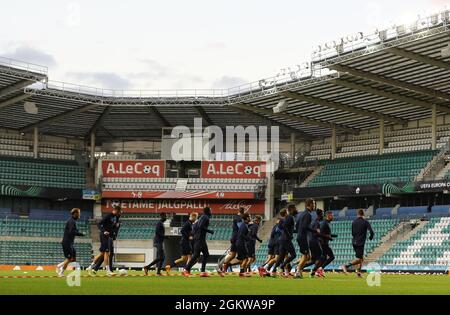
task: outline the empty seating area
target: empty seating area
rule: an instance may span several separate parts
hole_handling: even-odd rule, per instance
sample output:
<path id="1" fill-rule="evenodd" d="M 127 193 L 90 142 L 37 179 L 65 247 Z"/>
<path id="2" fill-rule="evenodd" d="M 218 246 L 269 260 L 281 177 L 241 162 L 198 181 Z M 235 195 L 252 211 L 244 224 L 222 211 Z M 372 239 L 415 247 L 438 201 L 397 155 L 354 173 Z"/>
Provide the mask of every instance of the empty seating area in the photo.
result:
<path id="1" fill-rule="evenodd" d="M 352 247 L 352 241 L 351 228 L 352 220 L 343 220 L 341 221 L 333 221 L 331 224 L 332 232 L 339 236 L 329 243 L 335 254 L 335 259 L 332 264 L 327 268 L 332 269 L 339 268 L 342 264 L 346 263 L 354 259 L 354 251 Z M 381 238 L 391 231 L 398 223 L 398 219 L 385 219 L 381 220 L 369 220 L 375 232 L 375 236 L 373 240 L 367 240 L 365 251 L 365 255 L 370 253 L 381 244 Z M 267 240 L 260 245 L 257 251 L 257 264 L 261 263 L 267 258 Z M 299 249 L 297 244 L 295 241 L 296 252 L 299 253 Z"/>
<path id="2" fill-rule="evenodd" d="M 27 158 L 22 158 L 0 157 L 0 184 L 20 185 L 46 187 L 81 189 L 85 188 L 85 169 L 79 166 L 74 162 Z"/>
<path id="3" fill-rule="evenodd" d="M 45 220 L 17 219 L 2 218 L 4 219 L 0 219 L 0 236 L 8 236 L 31 237 L 49 237 L 60 238 L 62 239 L 64 231 L 65 221 Z M 89 231 L 88 226 L 85 221 L 78 220 L 77 224 L 79 231 L 84 233 L 89 237 Z"/>
<path id="4" fill-rule="evenodd" d="M 233 179 L 217 179 L 195 178 L 190 178 L 186 179 L 180 178 L 180 180 L 187 180 L 187 185 L 185 186 L 185 190 L 192 191 L 214 191 L 218 190 L 223 191 L 242 191 L 259 192 L 266 188 L 266 179 L 243 179 L 239 178 Z M 161 191 L 176 190 L 178 178 L 103 178 L 102 183 L 103 190 L 116 190 L 123 191 L 139 189 L 153 191 Z"/>
<path id="5" fill-rule="evenodd" d="M 390 131 L 385 132 L 383 155 L 384 154 L 431 150 L 431 127 L 422 127 L 418 128 L 413 128 Z M 358 135 L 338 137 L 337 142 L 337 147 L 336 158 L 345 158 L 362 156 L 379 155 L 379 133 L 364 133 Z M 311 146 L 309 154 L 305 157 L 305 161 L 323 160 L 327 160 L 331 158 L 331 140 L 328 138 L 323 141 L 314 143 Z M 437 127 L 437 149 L 443 147 L 450 139 L 450 125 L 441 125 Z"/>
<path id="6" fill-rule="evenodd" d="M 322 171 L 308 183 L 308 187 L 313 187 L 350 184 L 351 185 L 374 184 L 379 184 L 391 182 L 407 182 L 412 180 L 427 164 L 437 152 L 429 150 L 427 151 L 421 151 L 414 154 L 400 153 L 375 156 L 344 158 L 328 161 Z"/>
<path id="7" fill-rule="evenodd" d="M 0 133 L 0 155 L 24 157 L 33 158 L 33 141 L 20 134 L 6 133 Z M 75 144 L 61 142 L 41 141 L 40 140 L 38 153 L 40 158 L 63 160 L 76 160 L 73 151 L 75 148 Z"/>
<path id="8" fill-rule="evenodd" d="M 437 266 L 448 267 L 450 264 L 450 217 L 443 217 L 439 218 L 432 218 L 409 239 L 395 243 L 383 256 L 378 259 L 379 264 L 394 267 L 403 266 L 407 266 L 412 269 L 417 266 Z"/>
<path id="9" fill-rule="evenodd" d="M 0 240 L 0 264 L 3 265 L 55 265 L 64 260 L 62 249 L 61 241 L 51 241 L 13 240 L 4 241 L 6 240 Z M 86 243 L 76 242 L 75 246 L 77 253 L 77 260 L 82 267 L 86 267 L 90 264 L 92 257 L 92 248 L 91 243 Z"/>

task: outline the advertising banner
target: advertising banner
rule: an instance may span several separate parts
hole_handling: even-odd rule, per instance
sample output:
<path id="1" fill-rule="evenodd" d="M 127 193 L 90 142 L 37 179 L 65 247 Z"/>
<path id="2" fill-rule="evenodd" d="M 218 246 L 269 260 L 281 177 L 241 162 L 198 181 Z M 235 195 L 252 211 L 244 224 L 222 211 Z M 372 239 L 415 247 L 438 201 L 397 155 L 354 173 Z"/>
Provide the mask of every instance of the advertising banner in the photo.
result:
<path id="1" fill-rule="evenodd" d="M 258 161 L 202 161 L 201 170 L 201 178 L 243 178 L 247 179 L 256 178 L 266 178 L 266 162 Z"/>
<path id="2" fill-rule="evenodd" d="M 204 207 L 210 207 L 213 214 L 233 214 L 237 213 L 240 207 L 243 207 L 252 214 L 264 214 L 264 201 L 234 200 L 225 200 L 221 201 L 217 200 L 183 200 L 175 199 L 171 200 L 125 199 L 102 199 L 102 212 L 111 212 L 114 206 L 121 205 L 123 212 L 134 213 L 156 213 L 160 212 L 175 213 L 189 213 L 194 211 L 201 213 Z"/>
<path id="3" fill-rule="evenodd" d="M 233 192 L 211 191 L 141 191 L 137 190 L 133 191 L 105 191 L 105 189 L 102 193 L 102 198 L 115 198 L 138 199 L 257 199 L 258 195 L 254 192 Z"/>
<path id="4" fill-rule="evenodd" d="M 161 160 L 102 160 L 101 163 L 102 175 L 103 177 L 136 178 L 160 178 L 165 177 L 165 161 Z"/>

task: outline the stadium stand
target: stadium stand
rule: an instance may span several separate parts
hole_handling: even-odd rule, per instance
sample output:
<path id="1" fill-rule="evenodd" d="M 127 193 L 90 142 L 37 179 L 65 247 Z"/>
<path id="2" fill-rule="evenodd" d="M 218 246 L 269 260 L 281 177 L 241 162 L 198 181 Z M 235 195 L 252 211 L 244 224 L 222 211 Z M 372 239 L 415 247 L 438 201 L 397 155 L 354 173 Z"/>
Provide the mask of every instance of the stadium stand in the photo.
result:
<path id="1" fill-rule="evenodd" d="M 327 268 L 332 269 L 339 268 L 339 266 L 354 259 L 354 252 L 351 244 L 351 226 L 352 220 L 341 220 L 331 222 L 332 231 L 339 236 L 329 244 L 335 253 L 335 261 Z M 365 255 L 367 255 L 380 245 L 382 237 L 391 231 L 400 222 L 394 218 L 389 219 L 375 220 L 370 220 L 371 225 L 376 232 L 373 241 L 368 240 L 365 249 Z M 267 246 L 268 242 L 264 241 L 258 249 L 256 254 L 257 258 L 257 264 L 263 263 L 267 256 Z M 299 253 L 298 246 L 295 241 L 296 252 Z"/>
<path id="2" fill-rule="evenodd" d="M 238 178 L 234 179 L 228 179 L 224 178 L 220 179 L 194 178 L 190 178 L 188 179 L 179 179 L 182 180 L 187 180 L 187 184 L 184 188 L 184 190 L 191 191 L 207 191 L 211 190 L 232 191 L 248 191 L 257 192 L 263 190 L 266 184 L 266 179 L 242 179 Z M 115 190 L 124 191 L 142 189 L 153 191 L 179 190 L 180 185 L 176 184 L 180 181 L 176 178 L 110 178 L 106 177 L 102 179 L 103 185 L 103 190 Z"/>
<path id="3" fill-rule="evenodd" d="M 9 236 L 32 237 L 49 237 L 62 238 L 63 233 L 64 229 L 65 221 L 45 220 L 17 219 L 5 219 L 0 219 L 0 236 Z M 89 234 L 88 226 L 85 222 L 80 220 L 77 224 L 79 230 L 84 233 Z"/>
<path id="4" fill-rule="evenodd" d="M 405 153 L 389 154 L 377 156 L 345 158 L 327 161 L 323 170 L 308 183 L 308 187 L 326 186 L 348 184 L 352 185 L 369 184 L 373 184 L 389 182 L 407 182 L 412 180 L 419 172 L 432 158 L 436 151 L 420 151 L 413 155 Z"/>
<path id="5" fill-rule="evenodd" d="M 377 208 L 375 211 L 374 217 L 373 215 L 372 217 L 373 219 L 378 218 L 376 219 L 388 218 L 386 217 L 391 217 L 392 213 L 392 208 Z"/>
<path id="6" fill-rule="evenodd" d="M 85 168 L 78 166 L 75 162 L 67 161 L 62 161 L 42 159 L 20 158 L 0 157 L 0 184 L 37 186 L 45 187 L 84 189 L 86 180 L 85 177 Z"/>
<path id="7" fill-rule="evenodd" d="M 7 265 L 55 265 L 61 262 L 63 258 L 62 256 L 61 241 L 15 240 L 0 240 L 0 264 Z M 91 243 L 77 242 L 76 246 L 77 250 L 77 260 L 81 266 L 88 266 L 92 256 L 92 247 Z"/>
<path id="8" fill-rule="evenodd" d="M 441 218 L 431 218 L 423 227 L 407 240 L 397 242 L 383 255 L 377 260 L 380 264 L 388 266 L 407 266 L 411 267 L 418 266 L 448 266 L 450 263 L 450 217 L 443 217 Z"/>
<path id="9" fill-rule="evenodd" d="M 10 133 L 0 133 L 0 155 L 24 157 L 33 158 L 33 141 L 25 139 L 23 135 Z M 48 159 L 65 160 L 76 160 L 73 151 L 75 148 L 74 144 L 59 142 L 41 141 L 39 144 L 39 157 Z"/>
<path id="10" fill-rule="evenodd" d="M 429 207 L 423 206 L 418 206 L 414 207 L 402 207 L 398 208 L 397 216 L 423 216 L 426 212 L 427 214 L 427 208 Z"/>

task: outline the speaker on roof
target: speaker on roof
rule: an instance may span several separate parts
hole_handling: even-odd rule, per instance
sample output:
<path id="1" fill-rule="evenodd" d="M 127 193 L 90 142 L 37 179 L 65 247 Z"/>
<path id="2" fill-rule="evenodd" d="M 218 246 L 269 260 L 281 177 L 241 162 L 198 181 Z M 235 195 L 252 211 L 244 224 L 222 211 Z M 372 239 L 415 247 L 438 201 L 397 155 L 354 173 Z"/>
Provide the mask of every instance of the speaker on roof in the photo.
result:
<path id="1" fill-rule="evenodd" d="M 34 115 L 38 114 L 38 108 L 34 102 L 30 102 L 26 101 L 24 104 L 24 109 L 26 113 L 30 114 L 34 114 Z"/>

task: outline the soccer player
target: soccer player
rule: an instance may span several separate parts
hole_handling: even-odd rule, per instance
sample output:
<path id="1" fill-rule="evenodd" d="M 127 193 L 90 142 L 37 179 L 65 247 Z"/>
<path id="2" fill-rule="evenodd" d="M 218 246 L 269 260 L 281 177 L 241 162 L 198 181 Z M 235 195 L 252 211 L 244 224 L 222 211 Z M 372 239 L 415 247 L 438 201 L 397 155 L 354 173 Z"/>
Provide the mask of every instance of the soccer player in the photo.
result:
<path id="1" fill-rule="evenodd" d="M 352 243 L 355 254 L 356 259 L 346 265 L 342 266 L 343 271 L 346 275 L 349 267 L 355 266 L 356 271 L 358 277 L 361 277 L 361 270 L 364 259 L 364 247 L 366 242 L 367 234 L 369 230 L 369 240 L 372 240 L 374 236 L 374 232 L 369 222 L 364 219 L 364 209 L 359 209 L 357 213 L 357 218 L 353 221 L 352 226 Z"/>
<path id="2" fill-rule="evenodd" d="M 221 270 L 219 270 L 219 275 L 223 277 L 231 261 L 236 257 L 237 251 L 236 244 L 237 236 L 239 228 L 242 223 L 242 217 L 245 212 L 245 208 L 241 207 L 239 209 L 238 215 L 237 213 L 233 218 L 232 225 L 232 235 L 230 240 L 231 246 L 229 252 L 225 258 L 224 262 L 223 262 Z"/>
<path id="3" fill-rule="evenodd" d="M 250 222 L 250 216 L 248 213 L 244 213 L 242 217 L 243 222 L 240 225 L 236 241 L 236 245 L 237 253 L 236 258 L 240 264 L 240 270 L 239 277 L 246 277 L 251 276 L 245 272 L 249 256 L 248 247 L 248 243 L 250 240 L 249 232 L 250 233 L 248 226 Z"/>
<path id="4" fill-rule="evenodd" d="M 205 207 L 203 210 L 203 214 L 195 224 L 193 228 L 193 233 L 194 243 L 193 254 L 186 267 L 182 274 L 185 276 L 190 276 L 190 271 L 193 266 L 199 259 L 201 254 L 203 255 L 201 269 L 200 277 L 209 277 L 209 275 L 206 271 L 206 265 L 209 254 L 206 238 L 207 233 L 214 234 L 214 231 L 208 229 L 210 221 L 210 217 L 212 216 L 210 207 Z"/>
<path id="5" fill-rule="evenodd" d="M 281 233 L 281 231 L 279 228 L 280 219 L 278 219 L 276 223 L 273 227 L 270 236 L 268 244 L 268 253 L 266 261 L 258 268 L 259 273 L 261 277 L 269 275 L 271 275 L 266 272 L 269 271 L 276 262 L 278 258 L 278 240 Z"/>
<path id="6" fill-rule="evenodd" d="M 189 217 L 189 218 L 183 225 L 180 232 L 181 236 L 180 244 L 181 250 L 181 257 L 173 262 L 171 265 L 166 265 L 166 272 L 169 273 L 170 269 L 181 263 L 187 264 L 190 259 L 192 255 L 193 248 L 192 247 L 192 242 L 193 238 L 192 233 L 192 227 L 196 220 L 197 220 L 198 214 L 197 212 L 192 212 Z"/>
<path id="7" fill-rule="evenodd" d="M 325 219 L 321 222 L 320 229 L 320 233 L 321 237 L 320 238 L 322 250 L 322 260 L 320 269 L 320 273 L 324 276 L 324 270 L 335 258 L 334 254 L 330 246 L 329 247 L 329 242 L 338 236 L 336 234 L 332 234 L 332 232 L 330 224 L 333 220 L 333 212 L 328 210 L 325 214 Z"/>
<path id="8" fill-rule="evenodd" d="M 120 227 L 120 219 L 122 212 L 122 210 L 120 206 L 116 206 L 117 212 L 116 218 L 116 222 L 113 226 L 112 235 L 111 234 L 112 240 L 109 250 L 109 265 L 111 270 L 113 270 L 113 260 L 115 252 L 114 251 L 114 241 L 116 241 L 118 236 L 118 234 Z M 94 275 L 96 275 L 97 272 L 100 268 L 104 261 L 104 257 L 100 255 L 96 263 L 94 259 L 94 265 L 91 264 L 86 270 L 88 270 L 89 274 Z"/>
<path id="9" fill-rule="evenodd" d="M 59 277 L 64 277 L 64 272 L 69 264 L 76 261 L 76 251 L 74 247 L 75 236 L 84 236 L 84 234 L 78 231 L 76 221 L 80 218 L 81 210 L 78 208 L 74 208 L 70 211 L 71 217 L 66 221 L 62 243 L 62 246 L 65 259 L 64 261 L 57 265 L 56 271 Z"/>
<path id="10" fill-rule="evenodd" d="M 113 237 L 115 226 L 121 211 L 120 207 L 115 207 L 111 213 L 105 215 L 98 225 L 100 232 L 100 247 L 99 249 L 100 253 L 96 256 L 91 264 L 88 268 L 89 274 L 97 263 L 101 259 L 106 262 L 105 266 L 107 275 L 110 276 L 116 275 L 112 271 L 110 267 L 110 252 L 113 245 Z"/>
<path id="11" fill-rule="evenodd" d="M 321 277 L 324 275 L 318 270 L 321 266 L 322 262 L 322 257 L 323 253 L 322 248 L 320 242 L 320 225 L 323 218 L 323 210 L 317 208 L 316 212 L 318 217 L 311 224 L 310 228 L 308 231 L 308 245 L 310 249 L 311 261 L 310 265 L 314 265 L 314 267 L 311 271 L 311 277 L 314 277 L 314 275 Z"/>
<path id="12" fill-rule="evenodd" d="M 247 242 L 248 258 L 246 264 L 246 270 L 249 271 L 248 269 L 250 268 L 251 264 L 255 262 L 256 260 L 256 241 L 262 243 L 262 240 L 257 236 L 260 224 L 262 220 L 261 216 L 257 215 L 253 221 L 248 225 L 249 233 L 249 241 Z"/>
<path id="13" fill-rule="evenodd" d="M 311 212 L 315 210 L 315 201 L 309 197 L 305 202 L 305 210 L 297 215 L 296 220 L 297 240 L 302 256 L 299 261 L 299 262 L 295 276 L 298 279 L 302 278 L 302 272 L 305 265 L 311 258 L 310 254 L 310 250 L 308 242 L 308 231 L 310 230 L 311 220 Z"/>
<path id="14" fill-rule="evenodd" d="M 155 233 L 153 241 L 153 245 L 156 250 L 156 258 L 148 265 L 144 267 L 144 271 L 145 275 L 148 275 L 148 271 L 152 266 L 156 265 L 156 269 L 157 271 L 156 275 L 161 277 L 161 271 L 165 258 L 164 246 L 164 242 L 165 232 L 164 223 L 167 219 L 166 213 L 160 213 L 160 220 L 156 224 Z"/>
<path id="15" fill-rule="evenodd" d="M 283 221 L 282 231 L 279 240 L 279 256 L 273 270 L 273 274 L 276 275 L 276 271 L 279 266 L 284 272 L 282 276 L 286 277 L 290 277 L 290 263 L 295 259 L 296 255 L 294 246 L 292 242 L 295 225 L 295 220 L 294 218 L 297 214 L 297 210 L 294 204 L 289 205 L 287 210 L 287 214 Z"/>

